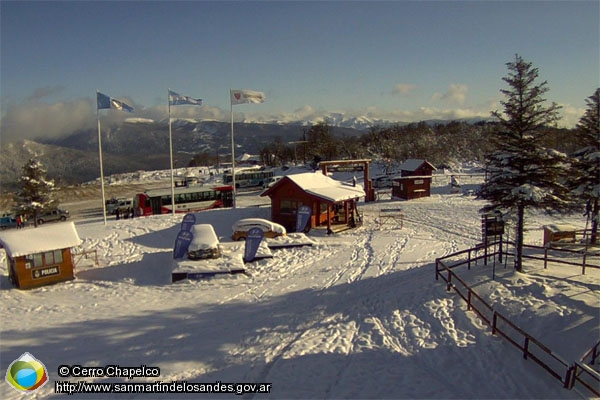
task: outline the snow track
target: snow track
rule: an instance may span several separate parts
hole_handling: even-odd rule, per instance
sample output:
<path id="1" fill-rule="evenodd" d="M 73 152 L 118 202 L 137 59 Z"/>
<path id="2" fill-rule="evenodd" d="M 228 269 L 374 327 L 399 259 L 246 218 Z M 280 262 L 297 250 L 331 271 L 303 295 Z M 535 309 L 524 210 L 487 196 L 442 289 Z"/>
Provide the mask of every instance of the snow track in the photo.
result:
<path id="1" fill-rule="evenodd" d="M 567 398 L 572 396 L 536 367 L 524 362 L 518 353 L 513 353 L 466 309 L 462 301 L 434 280 L 434 259 L 479 243 L 481 203 L 455 195 L 436 195 L 429 199 L 389 204 L 402 208 L 406 219 L 403 228 L 391 225 L 380 228 L 375 218 L 387 202 L 360 204 L 365 223 L 359 228 L 328 236 L 316 229 L 309 234 L 317 243 L 310 247 L 274 250 L 272 257 L 245 264 L 250 276 L 229 275 L 207 280 L 170 283 L 173 241 L 182 217 L 162 216 L 95 224 L 85 222 L 77 225 L 85 249 L 97 249 L 101 267 L 81 268 L 75 281 L 28 291 L 9 290 L 4 276 L 0 293 L 0 311 L 4 316 L 2 330 L 2 358 L 10 362 L 27 350 L 43 361 L 54 380 L 58 364 L 160 366 L 162 381 L 215 382 L 273 382 L 272 394 L 245 393 L 244 398 Z M 512 285 L 490 288 L 490 297 L 503 309 L 517 312 L 522 321 L 548 314 L 554 323 L 569 322 L 564 332 L 583 327 L 593 334 L 597 332 L 587 314 L 577 313 L 559 301 L 580 302 L 590 285 L 569 285 L 574 291 L 548 287 L 543 277 L 529 277 Z M 240 217 L 268 215 L 267 209 L 251 207 L 198 214 L 214 225 L 228 250 L 242 252 L 244 243 L 229 241 L 231 224 Z M 0 386 L 0 397 L 12 400 L 21 397 L 14 391 Z M 52 396 L 51 384 L 40 393 L 41 397 Z M 107 398 L 88 394 L 85 398 Z M 157 394 L 143 397 L 165 398 Z M 223 398 L 240 397 L 220 394 Z"/>

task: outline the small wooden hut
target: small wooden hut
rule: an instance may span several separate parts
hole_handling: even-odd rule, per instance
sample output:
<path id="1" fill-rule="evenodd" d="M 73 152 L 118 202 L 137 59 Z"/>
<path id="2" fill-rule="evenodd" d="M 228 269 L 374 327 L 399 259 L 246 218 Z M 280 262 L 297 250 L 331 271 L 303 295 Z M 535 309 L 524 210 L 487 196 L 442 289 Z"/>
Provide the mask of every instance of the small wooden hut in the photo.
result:
<path id="1" fill-rule="evenodd" d="M 27 228 L 0 232 L 0 244 L 6 250 L 9 278 L 18 289 L 26 289 L 38 287 L 74 279 L 74 267 L 71 248 L 82 244 L 73 222 L 62 222 L 43 226 L 36 228 Z"/>
<path id="2" fill-rule="evenodd" d="M 312 213 L 310 223 L 311 228 L 322 226 L 327 226 L 328 232 L 339 230 L 354 226 L 359 220 L 356 204 L 360 198 L 365 196 L 365 192 L 361 187 L 349 185 L 332 179 L 319 172 L 286 175 L 265 191 L 260 195 L 271 197 L 271 220 L 280 224 L 290 231 L 295 231 L 297 211 L 303 204 L 311 207 Z"/>
<path id="3" fill-rule="evenodd" d="M 407 159 L 400 167 L 401 173 L 401 177 L 393 179 L 392 196 L 408 200 L 424 197 L 429 197 L 431 193 L 432 172 L 437 169 L 432 164 L 422 159 Z"/>

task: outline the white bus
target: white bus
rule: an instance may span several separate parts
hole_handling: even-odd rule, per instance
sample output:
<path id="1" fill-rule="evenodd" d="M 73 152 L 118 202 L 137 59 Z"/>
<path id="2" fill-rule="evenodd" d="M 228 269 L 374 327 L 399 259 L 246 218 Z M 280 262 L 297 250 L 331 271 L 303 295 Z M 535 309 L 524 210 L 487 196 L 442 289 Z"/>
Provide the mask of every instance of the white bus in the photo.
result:
<path id="1" fill-rule="evenodd" d="M 273 169 L 255 168 L 249 168 L 247 169 L 241 169 L 236 171 L 235 180 L 235 184 L 236 188 L 255 187 L 262 187 L 269 179 L 273 177 L 274 173 Z M 226 185 L 233 185 L 233 177 L 231 171 L 223 174 L 223 183 Z"/>

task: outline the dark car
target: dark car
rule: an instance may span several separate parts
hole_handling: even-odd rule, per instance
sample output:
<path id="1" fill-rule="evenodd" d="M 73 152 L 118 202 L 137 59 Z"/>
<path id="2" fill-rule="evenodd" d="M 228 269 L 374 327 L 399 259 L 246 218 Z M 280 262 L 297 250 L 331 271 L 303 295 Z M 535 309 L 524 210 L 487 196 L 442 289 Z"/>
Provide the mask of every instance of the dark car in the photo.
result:
<path id="1" fill-rule="evenodd" d="M 0 220 L 0 229 L 4 230 L 5 229 L 12 228 L 16 228 L 17 226 L 17 222 L 15 218 L 11 216 L 2 216 Z"/>

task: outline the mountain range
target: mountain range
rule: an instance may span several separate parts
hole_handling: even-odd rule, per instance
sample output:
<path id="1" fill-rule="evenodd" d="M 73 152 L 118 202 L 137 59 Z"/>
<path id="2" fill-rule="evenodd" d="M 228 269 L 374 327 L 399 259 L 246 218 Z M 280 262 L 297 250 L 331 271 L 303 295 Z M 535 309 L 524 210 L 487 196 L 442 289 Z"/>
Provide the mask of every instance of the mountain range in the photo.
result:
<path id="1" fill-rule="evenodd" d="M 77 131 L 63 137 L 51 139 L 44 138 L 5 143 L 0 147 L 0 187 L 3 192 L 13 190 L 25 164 L 29 158 L 37 157 L 47 169 L 48 177 L 55 180 L 57 184 L 78 184 L 90 181 L 100 177 L 98 131 L 93 129 Z M 133 171 L 168 169 L 170 165 L 168 120 L 156 121 L 141 119 L 131 119 L 120 125 L 102 127 L 101 135 L 103 168 L 105 176 Z M 186 166 L 195 154 L 206 152 L 223 157 L 231 154 L 231 123 L 215 121 L 198 121 L 187 119 L 172 120 L 171 126 L 174 163 L 176 167 Z M 302 140 L 304 132 L 309 129 L 307 125 L 295 124 L 234 123 L 235 153 L 240 156 L 244 153 L 256 154 L 266 145 L 276 140 L 286 142 Z M 357 136 L 363 132 L 354 128 L 334 127 L 334 135 Z"/>
<path id="2" fill-rule="evenodd" d="M 95 180 L 100 176 L 98 134 L 96 128 L 76 131 L 59 138 L 43 138 L 4 143 L 0 147 L 0 188 L 3 193 L 14 190 L 18 178 L 22 173 L 22 168 L 29 158 L 37 157 L 47 169 L 48 176 L 60 185 L 79 184 Z M 103 169 L 105 176 L 142 170 L 168 169 L 170 165 L 169 144 L 169 124 L 167 119 L 158 121 L 140 118 L 131 118 L 120 124 L 102 127 L 101 134 Z M 234 123 L 235 155 L 257 154 L 268 144 L 277 141 L 284 143 L 303 140 L 305 132 L 316 123 L 325 122 L 332 127 L 333 136 L 345 137 L 360 136 L 373 126 L 405 125 L 409 123 L 376 120 L 366 117 L 347 117 L 342 114 L 331 113 L 322 121 L 296 121 L 242 122 Z M 184 119 L 172 119 L 171 126 L 174 167 L 186 167 L 195 154 L 204 153 L 222 157 L 231 156 L 231 122 Z M 425 122 L 431 125 L 448 123 L 449 121 L 432 120 Z M 473 119 L 465 122 L 475 123 L 482 119 Z"/>

